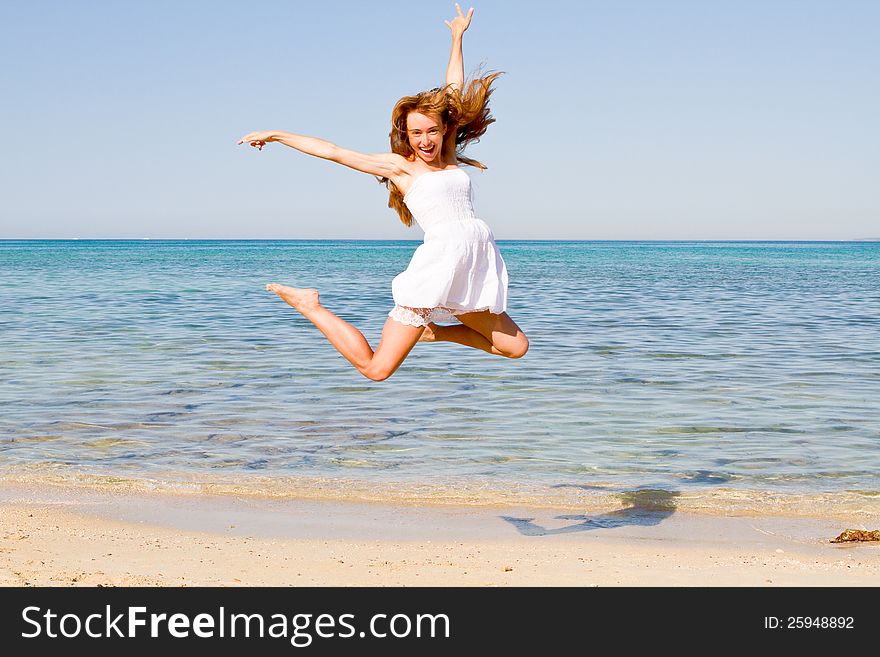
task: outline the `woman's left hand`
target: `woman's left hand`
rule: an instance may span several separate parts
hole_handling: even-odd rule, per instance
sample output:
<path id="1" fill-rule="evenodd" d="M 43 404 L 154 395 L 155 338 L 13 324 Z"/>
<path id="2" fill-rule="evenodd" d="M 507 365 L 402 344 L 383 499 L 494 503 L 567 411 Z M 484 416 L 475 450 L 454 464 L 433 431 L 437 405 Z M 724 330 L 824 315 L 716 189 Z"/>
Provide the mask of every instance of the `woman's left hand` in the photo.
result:
<path id="1" fill-rule="evenodd" d="M 446 25 L 450 27 L 454 38 L 461 38 L 463 34 L 468 28 L 470 24 L 474 9 L 470 8 L 467 15 L 464 16 L 458 3 L 455 4 L 458 15 L 451 21 L 444 21 Z"/>

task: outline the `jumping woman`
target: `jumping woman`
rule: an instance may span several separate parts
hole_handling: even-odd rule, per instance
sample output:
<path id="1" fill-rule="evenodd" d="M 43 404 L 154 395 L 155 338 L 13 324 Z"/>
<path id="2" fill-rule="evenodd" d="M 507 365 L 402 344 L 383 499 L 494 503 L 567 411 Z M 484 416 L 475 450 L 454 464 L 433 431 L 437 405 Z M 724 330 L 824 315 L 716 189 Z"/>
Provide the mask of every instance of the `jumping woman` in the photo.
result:
<path id="1" fill-rule="evenodd" d="M 453 34 L 445 87 L 401 98 L 392 110 L 391 153 L 361 154 L 321 139 L 276 131 L 252 132 L 238 141 L 261 149 L 267 142 L 278 142 L 312 156 L 327 159 L 377 177 L 390 191 L 389 204 L 408 227 L 415 220 L 424 231 L 424 242 L 416 250 L 407 269 L 392 280 L 394 305 L 385 323 L 380 343 L 374 352 L 360 331 L 321 305 L 316 289 L 289 287 L 273 283 L 266 286 L 314 324 L 359 372 L 373 381 L 384 381 L 396 371 L 417 342 L 453 342 L 510 358 L 521 358 L 528 349 L 528 339 L 506 312 L 508 273 L 489 226 L 473 214 L 471 181 L 458 162 L 484 169 L 484 165 L 463 155 L 465 145 L 480 138 L 493 121 L 487 104 L 497 72 L 474 80 L 465 89 L 462 47 L 463 35 L 470 25 L 473 9 L 465 17 L 457 4 L 458 17 L 446 22 Z M 439 325 L 434 322 L 454 319 L 461 324 Z"/>

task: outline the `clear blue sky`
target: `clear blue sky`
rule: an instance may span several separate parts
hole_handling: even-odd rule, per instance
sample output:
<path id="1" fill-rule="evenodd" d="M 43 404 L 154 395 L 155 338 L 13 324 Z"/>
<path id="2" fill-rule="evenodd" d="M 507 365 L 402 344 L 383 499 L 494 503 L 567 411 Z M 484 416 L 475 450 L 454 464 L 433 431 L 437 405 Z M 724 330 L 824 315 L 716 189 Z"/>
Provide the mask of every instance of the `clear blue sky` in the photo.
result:
<path id="1" fill-rule="evenodd" d="M 492 101 L 497 122 L 469 153 L 490 166 L 486 173 L 473 172 L 477 214 L 489 222 L 499 239 L 853 239 L 880 236 L 880 38 L 880 3 L 873 0 L 622 1 L 522 2 L 481 0 L 465 40 L 465 66 L 505 70 Z M 0 238 L 421 238 L 421 232 L 405 228 L 386 206 L 388 192 L 369 176 L 272 144 L 260 152 L 234 142 L 246 132 L 274 128 L 321 137 L 367 153 L 387 151 L 391 108 L 398 97 L 443 83 L 454 2 L 253 1 L 47 2 L 38 0 L 0 4 L 0 120 L 4 133 L 0 170 Z"/>

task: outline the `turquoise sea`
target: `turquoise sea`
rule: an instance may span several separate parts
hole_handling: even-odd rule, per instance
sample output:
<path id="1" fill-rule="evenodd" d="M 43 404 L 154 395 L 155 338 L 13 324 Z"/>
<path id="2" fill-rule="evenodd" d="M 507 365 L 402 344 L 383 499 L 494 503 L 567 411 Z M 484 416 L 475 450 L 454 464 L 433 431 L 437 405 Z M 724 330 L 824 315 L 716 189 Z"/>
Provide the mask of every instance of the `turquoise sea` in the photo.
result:
<path id="1" fill-rule="evenodd" d="M 880 242 L 658 242 L 500 241 L 511 279 L 509 313 L 530 337 L 531 349 L 523 360 L 504 359 L 449 343 L 419 344 L 395 376 L 378 384 L 360 376 L 309 322 L 263 288 L 268 281 L 319 288 L 323 305 L 361 329 L 374 347 L 391 304 L 390 280 L 408 264 L 418 241 L 0 241 L 0 474 L 9 481 L 65 481 L 87 485 L 277 496 L 341 497 L 426 502 L 598 505 L 619 495 L 651 491 L 690 508 L 746 509 L 770 513 L 799 501 L 804 510 L 827 504 L 857 511 L 880 501 Z"/>

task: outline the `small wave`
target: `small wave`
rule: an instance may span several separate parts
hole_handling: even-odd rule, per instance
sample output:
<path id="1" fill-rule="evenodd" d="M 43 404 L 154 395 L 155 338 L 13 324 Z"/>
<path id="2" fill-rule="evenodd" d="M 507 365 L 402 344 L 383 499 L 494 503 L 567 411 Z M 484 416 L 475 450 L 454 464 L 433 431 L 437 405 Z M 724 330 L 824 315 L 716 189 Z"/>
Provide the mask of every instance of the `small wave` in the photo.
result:
<path id="1" fill-rule="evenodd" d="M 698 434 L 721 433 L 768 433 L 801 434 L 806 432 L 803 430 L 776 426 L 764 427 L 749 427 L 697 425 L 683 426 L 661 427 L 653 430 L 653 433 L 664 434 Z"/>
<path id="2" fill-rule="evenodd" d="M 583 485 L 565 483 L 545 484 L 461 478 L 442 482 L 409 482 L 339 477 L 282 477 L 253 474 L 225 478 L 168 473 L 132 477 L 84 473 L 54 463 L 52 467 L 12 466 L 2 469 L 5 486 L 69 487 L 113 494 L 157 494 L 281 500 L 319 500 L 448 507 L 546 508 L 579 513 L 593 513 L 632 508 L 714 515 L 807 517 L 875 521 L 880 517 L 880 490 L 857 490 L 804 494 L 752 489 L 742 490 L 725 487 L 675 490 L 671 488 L 651 486 L 624 488 L 605 482 Z M 362 465 L 377 473 L 372 464 L 348 462 L 347 467 L 356 469 Z M 260 462 L 252 462 L 251 466 L 259 470 Z"/>

